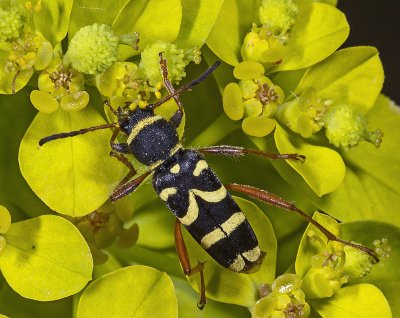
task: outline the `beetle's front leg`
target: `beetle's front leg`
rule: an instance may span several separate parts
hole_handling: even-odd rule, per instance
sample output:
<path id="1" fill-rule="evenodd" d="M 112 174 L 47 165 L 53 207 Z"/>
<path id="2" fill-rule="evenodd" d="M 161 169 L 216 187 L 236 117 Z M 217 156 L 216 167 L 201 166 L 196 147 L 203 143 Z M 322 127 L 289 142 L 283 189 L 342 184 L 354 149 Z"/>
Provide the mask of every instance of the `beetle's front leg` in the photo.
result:
<path id="1" fill-rule="evenodd" d="M 182 233 L 181 227 L 181 223 L 177 218 L 175 225 L 175 241 L 177 254 L 185 275 L 190 276 L 199 273 L 200 275 L 200 299 L 197 305 L 201 310 L 205 307 L 206 303 L 205 287 L 204 274 L 204 263 L 199 262 L 195 267 L 191 267 L 191 266 L 187 250 Z"/>

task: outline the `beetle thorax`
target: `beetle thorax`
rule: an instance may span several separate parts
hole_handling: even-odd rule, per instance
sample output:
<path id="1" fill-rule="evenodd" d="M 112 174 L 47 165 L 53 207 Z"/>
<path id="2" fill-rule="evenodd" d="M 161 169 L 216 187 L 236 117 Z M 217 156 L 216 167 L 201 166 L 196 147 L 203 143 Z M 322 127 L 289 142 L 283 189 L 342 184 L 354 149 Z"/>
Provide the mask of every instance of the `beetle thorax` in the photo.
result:
<path id="1" fill-rule="evenodd" d="M 169 122 L 159 115 L 155 115 L 153 111 L 144 109 L 136 108 L 124 116 L 119 116 L 119 123 L 122 131 L 126 134 L 129 147 L 135 157 L 142 163 L 148 166 L 159 164 L 172 155 L 180 146 L 176 130 Z"/>

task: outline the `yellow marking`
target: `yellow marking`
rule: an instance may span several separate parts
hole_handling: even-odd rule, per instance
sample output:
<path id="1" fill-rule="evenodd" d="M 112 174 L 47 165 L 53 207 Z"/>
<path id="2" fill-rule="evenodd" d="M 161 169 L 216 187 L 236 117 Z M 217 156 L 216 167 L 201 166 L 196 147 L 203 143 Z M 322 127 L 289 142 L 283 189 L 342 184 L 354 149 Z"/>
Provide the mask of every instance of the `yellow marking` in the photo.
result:
<path id="1" fill-rule="evenodd" d="M 224 222 L 221 226 L 224 232 L 228 234 L 227 235 L 231 234 L 234 230 L 246 220 L 244 215 L 242 212 L 238 212 L 234 214 L 229 218 L 229 219 Z"/>
<path id="2" fill-rule="evenodd" d="M 152 124 L 155 122 L 160 120 L 163 119 L 161 116 L 155 115 L 157 116 L 148 117 L 138 122 L 133 128 L 130 134 L 127 139 L 127 141 L 128 145 L 132 143 L 133 140 L 139 133 L 143 128 Z"/>
<path id="3" fill-rule="evenodd" d="M 203 170 L 207 169 L 208 167 L 208 165 L 206 161 L 204 160 L 199 160 L 196 165 L 195 170 L 194 168 L 193 175 L 195 176 L 199 176 Z"/>
<path id="4" fill-rule="evenodd" d="M 195 198 L 195 195 L 192 190 L 189 190 L 189 202 L 187 211 L 185 215 L 181 218 L 179 218 L 180 222 L 184 225 L 188 226 L 194 222 L 198 217 L 199 212 L 199 208 Z"/>
<path id="5" fill-rule="evenodd" d="M 172 148 L 170 152 L 170 156 L 173 156 L 178 150 L 182 148 L 182 145 L 179 143 L 175 145 L 174 148 Z"/>
<path id="6" fill-rule="evenodd" d="M 238 255 L 234 261 L 229 267 L 232 271 L 236 272 L 240 272 L 244 270 L 245 266 L 245 262 L 242 256 L 240 255 Z"/>
<path id="7" fill-rule="evenodd" d="M 162 164 L 165 160 L 159 160 L 155 162 L 149 166 L 149 169 L 152 170 L 156 169 L 158 166 Z"/>
<path id="8" fill-rule="evenodd" d="M 227 236 L 225 234 L 220 228 L 216 228 L 216 229 L 209 233 L 204 236 L 201 240 L 201 245 L 204 249 L 208 249 L 209 248 L 216 243 Z"/>
<path id="9" fill-rule="evenodd" d="M 180 168 L 179 164 L 175 164 L 170 170 L 170 172 L 176 174 L 180 172 Z"/>
<path id="10" fill-rule="evenodd" d="M 208 202 L 219 202 L 225 198 L 227 193 L 227 192 L 224 186 L 222 185 L 220 188 L 214 191 L 204 191 L 196 189 L 192 189 L 189 191 L 192 191 L 195 195 L 200 197 L 204 200 Z"/>
<path id="11" fill-rule="evenodd" d="M 241 255 L 249 261 L 251 262 L 255 262 L 259 259 L 261 255 L 261 251 L 259 247 L 260 246 L 256 246 L 255 248 L 242 253 Z"/>
<path id="12" fill-rule="evenodd" d="M 234 214 L 226 221 L 219 227 L 204 236 L 201 241 L 201 244 L 204 249 L 207 249 L 222 239 L 227 237 L 241 224 L 245 221 L 245 217 L 243 213 L 242 212 L 238 212 Z"/>
<path id="13" fill-rule="evenodd" d="M 221 188 L 214 191 L 209 191 L 209 192 L 196 189 L 189 189 L 189 202 L 187 212 L 184 217 L 179 219 L 183 225 L 189 226 L 191 224 L 198 218 L 199 208 L 195 198 L 195 196 L 199 196 L 204 200 L 208 202 L 219 202 L 226 197 L 227 192 L 224 186 L 221 186 Z"/>
<path id="14" fill-rule="evenodd" d="M 173 187 L 169 187 L 171 188 L 166 188 L 161 191 L 159 195 L 160 197 L 163 201 L 167 201 L 169 197 L 169 196 L 173 195 L 177 193 L 177 189 Z"/>

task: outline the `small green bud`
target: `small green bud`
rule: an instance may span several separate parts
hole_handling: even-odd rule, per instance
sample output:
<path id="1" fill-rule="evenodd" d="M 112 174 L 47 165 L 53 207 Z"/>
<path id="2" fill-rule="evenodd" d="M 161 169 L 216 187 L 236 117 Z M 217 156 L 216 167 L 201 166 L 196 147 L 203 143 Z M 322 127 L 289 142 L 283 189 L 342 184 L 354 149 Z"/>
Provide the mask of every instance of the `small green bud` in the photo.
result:
<path id="1" fill-rule="evenodd" d="M 326 130 L 326 135 L 330 143 L 331 143 L 337 147 L 342 147 L 346 149 L 357 146 L 360 141 L 366 140 L 378 147 L 381 143 L 383 134 L 380 130 L 373 132 L 366 132 L 366 120 L 362 114 L 352 107 L 346 104 L 339 104 L 329 108 L 322 120 Z"/>
<path id="2" fill-rule="evenodd" d="M 259 11 L 259 17 L 262 24 L 266 25 L 268 29 L 274 32 L 274 34 L 282 34 L 287 32 L 292 27 L 295 22 L 295 19 L 298 13 L 298 7 L 293 0 L 263 0 L 262 5 Z"/>
<path id="3" fill-rule="evenodd" d="M 197 48 L 193 48 L 186 51 L 177 47 L 176 45 L 162 41 L 159 41 L 146 47 L 141 54 L 141 60 L 139 66 L 140 71 L 144 74 L 149 81 L 150 85 L 155 86 L 159 83 L 163 83 L 162 73 L 161 75 L 159 60 L 159 53 L 163 52 L 163 56 L 167 61 L 169 80 L 174 83 L 178 83 L 186 76 L 185 67 L 192 61 L 197 64 L 201 62 L 200 52 Z"/>
<path id="4" fill-rule="evenodd" d="M 0 7 L 0 42 L 13 40 L 17 39 L 20 35 L 23 29 L 26 20 L 25 16 L 23 12 L 20 8 L 11 6 L 8 10 Z"/>
<path id="5" fill-rule="evenodd" d="M 117 60 L 119 37 L 115 35 L 112 29 L 108 25 L 96 23 L 82 28 L 77 32 L 76 32 L 69 45 L 68 50 L 64 58 L 64 62 L 66 65 L 71 64 L 74 69 L 80 72 L 88 74 L 100 74 L 106 70 Z"/>

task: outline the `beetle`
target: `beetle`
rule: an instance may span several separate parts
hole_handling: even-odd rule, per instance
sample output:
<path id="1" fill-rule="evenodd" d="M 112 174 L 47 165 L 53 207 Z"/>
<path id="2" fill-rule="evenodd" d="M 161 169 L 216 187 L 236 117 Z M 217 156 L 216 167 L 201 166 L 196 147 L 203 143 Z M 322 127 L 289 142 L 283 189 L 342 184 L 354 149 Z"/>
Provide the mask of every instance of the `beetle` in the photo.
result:
<path id="1" fill-rule="evenodd" d="M 275 154 L 234 146 L 212 146 L 199 149 L 185 149 L 179 141 L 177 129 L 183 118 L 183 107 L 179 98 L 180 94 L 191 89 L 205 79 L 220 65 L 218 61 L 197 78 L 175 90 L 168 78 L 167 61 L 160 52 L 159 59 L 164 85 L 169 94 L 160 100 L 143 108 L 130 109 L 128 105 L 115 111 L 107 101 L 104 102 L 116 116 L 118 120 L 113 123 L 81 129 L 81 130 L 47 136 L 39 141 L 40 146 L 57 139 L 70 137 L 101 129 L 114 128 L 110 142 L 111 150 L 110 155 L 115 157 L 129 168 L 129 172 L 117 186 L 110 196 L 112 202 L 132 193 L 151 173 L 153 177 L 153 189 L 176 217 L 175 230 L 175 240 L 177 253 L 185 275 L 200 274 L 201 291 L 198 306 L 201 310 L 206 303 L 203 263 L 191 266 L 181 229 L 182 224 L 198 243 L 222 266 L 238 273 L 250 273 L 256 271 L 266 255 L 260 248 L 255 234 L 245 216 L 227 190 L 231 190 L 242 193 L 271 205 L 295 212 L 319 229 L 329 240 L 337 241 L 361 250 L 379 261 L 373 251 L 364 246 L 343 240 L 335 235 L 290 202 L 264 190 L 247 185 L 233 184 L 223 185 L 216 175 L 209 167 L 203 154 L 220 154 L 228 156 L 239 156 L 249 154 L 267 157 L 273 159 L 304 161 L 305 157 L 297 154 Z M 173 116 L 168 120 L 154 113 L 155 109 L 173 97 L 178 107 Z M 148 171 L 135 178 L 136 170 L 125 154 L 131 154 L 140 162 L 148 167 Z M 126 142 L 115 142 L 121 132 L 126 138 Z"/>

